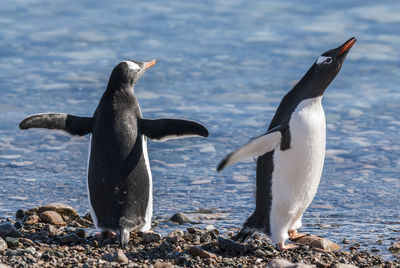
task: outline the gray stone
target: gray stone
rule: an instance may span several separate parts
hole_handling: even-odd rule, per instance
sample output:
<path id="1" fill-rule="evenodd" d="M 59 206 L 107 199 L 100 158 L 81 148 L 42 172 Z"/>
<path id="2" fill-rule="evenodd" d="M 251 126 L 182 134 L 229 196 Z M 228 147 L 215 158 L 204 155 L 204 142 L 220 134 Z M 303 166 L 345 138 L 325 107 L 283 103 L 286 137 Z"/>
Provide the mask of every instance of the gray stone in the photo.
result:
<path id="1" fill-rule="evenodd" d="M 23 235 L 16 229 L 14 225 L 9 222 L 4 223 L 0 224 L 0 237 L 7 237 L 5 236 L 12 237 L 22 237 Z"/>
<path id="2" fill-rule="evenodd" d="M 6 244 L 6 240 L 5 242 L 4 239 L 0 237 L 0 251 L 6 250 L 8 247 L 7 242 Z"/>
<path id="3" fill-rule="evenodd" d="M 193 221 L 184 214 L 182 213 L 177 213 L 173 215 L 170 219 L 170 221 L 171 221 L 178 224 L 182 224 L 187 223 L 195 224 L 197 223 Z"/>
<path id="4" fill-rule="evenodd" d="M 18 247 L 19 243 L 19 239 L 18 238 L 10 237 L 5 237 L 4 241 L 6 242 L 8 247 L 10 248 L 14 248 Z"/>
<path id="5" fill-rule="evenodd" d="M 293 263 L 283 259 L 273 259 L 275 260 L 271 260 L 268 265 L 269 268 L 313 268 L 316 266 L 312 265 L 309 265 L 301 263 Z"/>
<path id="6" fill-rule="evenodd" d="M 81 239 L 77 234 L 73 233 L 72 234 L 68 234 L 64 236 L 61 237 L 60 240 L 61 243 L 64 244 L 75 242 L 80 242 L 81 240 Z"/>
<path id="7" fill-rule="evenodd" d="M 25 211 L 23 209 L 19 209 L 18 211 L 17 209 L 16 215 L 16 219 L 18 220 L 22 220 L 25 216 Z"/>
<path id="8" fill-rule="evenodd" d="M 147 232 L 149 233 L 143 233 L 142 235 L 142 239 L 144 243 L 159 242 L 160 242 L 162 237 L 161 236 L 160 234 L 151 232 Z"/>
<path id="9" fill-rule="evenodd" d="M 239 254 L 242 255 L 246 253 L 247 249 L 245 245 L 238 243 L 230 239 L 226 239 L 221 237 L 218 237 L 218 246 L 222 249 L 228 251 L 234 252 Z"/>
<path id="10" fill-rule="evenodd" d="M 117 262 L 122 264 L 123 263 L 128 263 L 129 261 L 129 260 L 126 256 L 123 251 L 119 249 L 114 253 L 107 253 L 103 255 L 103 257 L 106 261 L 111 262 Z"/>

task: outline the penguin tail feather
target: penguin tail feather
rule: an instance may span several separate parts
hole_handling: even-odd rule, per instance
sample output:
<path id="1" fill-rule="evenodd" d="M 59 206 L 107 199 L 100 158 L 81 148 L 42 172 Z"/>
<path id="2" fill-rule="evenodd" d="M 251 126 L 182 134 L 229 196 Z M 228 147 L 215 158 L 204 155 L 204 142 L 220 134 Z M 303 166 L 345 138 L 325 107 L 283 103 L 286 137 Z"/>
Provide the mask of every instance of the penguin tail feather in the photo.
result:
<path id="1" fill-rule="evenodd" d="M 255 230 L 254 228 L 244 227 L 243 226 L 242 230 L 233 237 L 232 236 L 232 240 L 240 242 L 245 242 L 247 240 L 254 234 Z"/>

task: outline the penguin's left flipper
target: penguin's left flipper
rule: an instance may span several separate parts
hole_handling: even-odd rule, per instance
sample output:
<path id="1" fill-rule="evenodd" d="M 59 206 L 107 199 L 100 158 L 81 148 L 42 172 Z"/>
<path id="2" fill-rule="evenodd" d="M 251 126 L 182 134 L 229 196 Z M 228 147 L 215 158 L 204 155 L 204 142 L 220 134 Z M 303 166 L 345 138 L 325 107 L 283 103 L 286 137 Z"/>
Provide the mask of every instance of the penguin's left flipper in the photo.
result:
<path id="1" fill-rule="evenodd" d="M 155 120 L 147 119 L 140 119 L 140 129 L 143 134 L 152 140 L 163 141 L 170 139 L 174 139 L 195 136 L 208 137 L 209 134 L 207 128 L 200 124 L 196 122 L 187 120 L 177 119 L 153 119 Z"/>
<path id="2" fill-rule="evenodd" d="M 93 119 L 90 117 L 81 117 L 68 114 L 58 113 L 48 113 L 44 114 L 38 114 L 32 115 L 24 119 L 19 125 L 20 129 L 39 128 L 64 130 L 65 131 L 72 135 L 77 135 L 82 136 L 87 134 L 91 132 L 92 130 Z"/>
<path id="3" fill-rule="evenodd" d="M 256 157 L 264 154 L 273 150 L 280 144 L 282 137 L 280 125 L 265 134 L 255 138 L 252 138 L 250 142 L 244 145 L 235 151 L 227 155 L 219 164 L 216 171 L 220 171 L 226 167 L 250 157 Z"/>

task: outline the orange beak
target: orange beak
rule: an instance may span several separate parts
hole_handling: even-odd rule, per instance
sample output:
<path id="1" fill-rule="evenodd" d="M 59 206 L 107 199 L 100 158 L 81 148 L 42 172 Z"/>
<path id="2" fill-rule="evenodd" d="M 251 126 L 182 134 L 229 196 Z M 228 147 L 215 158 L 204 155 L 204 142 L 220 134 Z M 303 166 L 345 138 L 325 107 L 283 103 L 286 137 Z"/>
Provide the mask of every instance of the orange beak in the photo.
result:
<path id="1" fill-rule="evenodd" d="M 144 62 L 144 69 L 146 70 L 151 67 L 155 65 L 157 62 L 157 60 L 153 60 L 149 62 Z"/>
<path id="2" fill-rule="evenodd" d="M 338 56 L 344 53 L 350 49 L 355 43 L 356 42 L 356 38 L 353 37 L 351 38 L 343 44 L 343 45 L 338 55 Z"/>

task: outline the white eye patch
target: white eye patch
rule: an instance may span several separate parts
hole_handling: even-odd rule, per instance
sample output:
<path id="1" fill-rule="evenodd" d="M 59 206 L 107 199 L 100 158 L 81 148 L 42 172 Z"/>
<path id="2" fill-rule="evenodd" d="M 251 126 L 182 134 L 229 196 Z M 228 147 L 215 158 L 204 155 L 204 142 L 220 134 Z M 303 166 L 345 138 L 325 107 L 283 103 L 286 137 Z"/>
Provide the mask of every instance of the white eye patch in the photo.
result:
<path id="1" fill-rule="evenodd" d="M 316 62 L 318 65 L 322 63 L 330 63 L 332 62 L 332 58 L 331 57 L 321 56 L 317 59 L 317 62 Z"/>
<path id="2" fill-rule="evenodd" d="M 140 69 L 139 65 L 136 64 L 136 63 L 129 61 L 124 61 L 128 66 L 129 69 L 134 70 L 138 70 Z"/>

